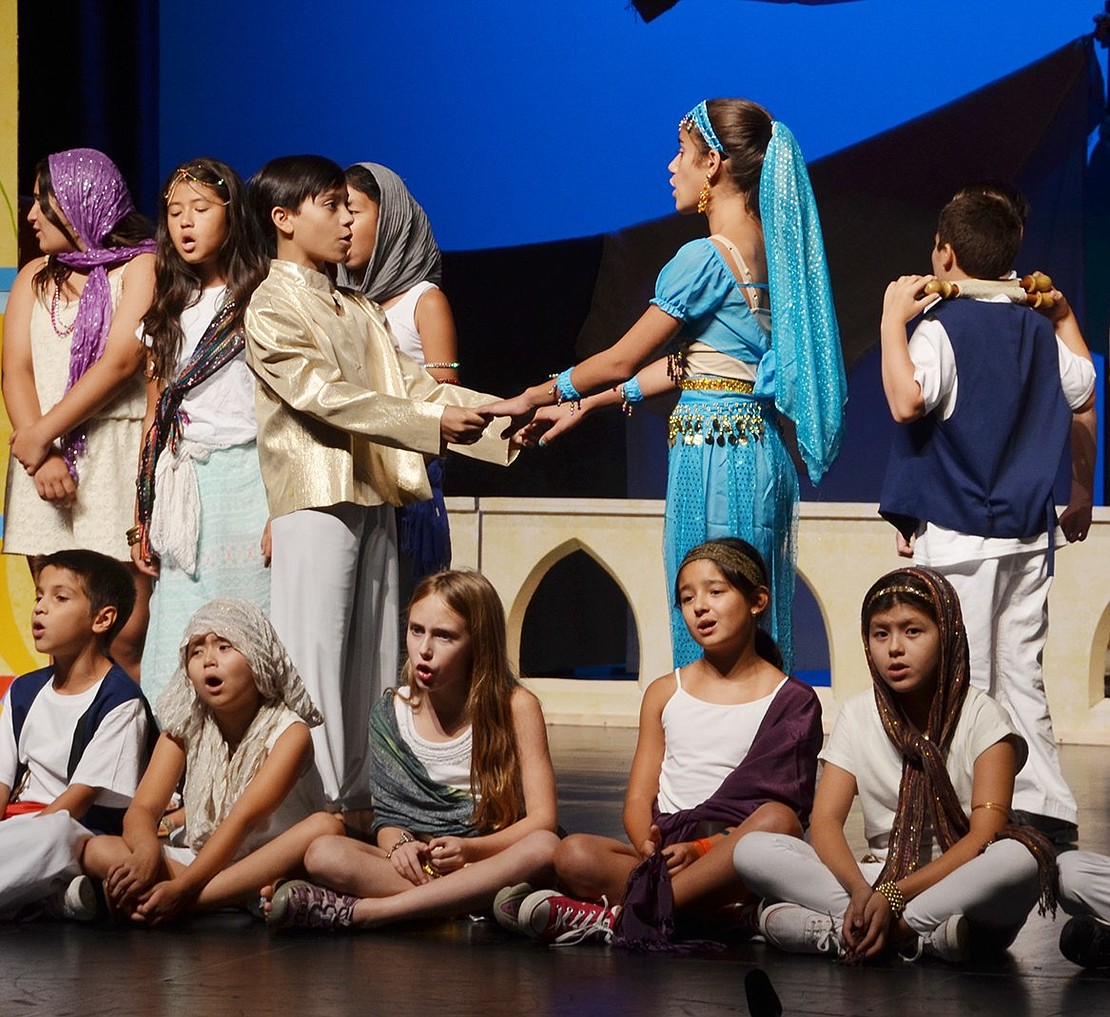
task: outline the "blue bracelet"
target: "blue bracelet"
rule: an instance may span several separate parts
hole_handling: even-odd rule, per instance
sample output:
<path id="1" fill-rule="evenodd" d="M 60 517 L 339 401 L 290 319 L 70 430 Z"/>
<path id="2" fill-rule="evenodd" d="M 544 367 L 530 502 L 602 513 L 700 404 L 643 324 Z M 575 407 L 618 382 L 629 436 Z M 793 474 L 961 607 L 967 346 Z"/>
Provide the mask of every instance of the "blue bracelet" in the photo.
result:
<path id="1" fill-rule="evenodd" d="M 554 391 L 558 402 L 569 401 L 579 402 L 583 396 L 575 389 L 571 381 L 571 376 L 572 368 L 568 368 L 555 377 Z"/>
<path id="2" fill-rule="evenodd" d="M 622 398 L 625 404 L 631 405 L 644 401 L 644 396 L 641 387 L 636 376 L 634 376 L 621 385 Z"/>

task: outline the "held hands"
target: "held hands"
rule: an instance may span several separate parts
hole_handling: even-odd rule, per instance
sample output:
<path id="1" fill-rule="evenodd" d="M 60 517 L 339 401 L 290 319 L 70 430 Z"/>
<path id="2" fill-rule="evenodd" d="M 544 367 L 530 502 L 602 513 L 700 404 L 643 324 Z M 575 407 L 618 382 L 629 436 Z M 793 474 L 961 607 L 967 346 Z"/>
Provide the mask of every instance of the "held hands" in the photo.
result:
<path id="1" fill-rule="evenodd" d="M 134 911 L 131 917 L 133 921 L 144 923 L 154 926 L 165 924 L 172 921 L 185 911 L 194 895 L 183 888 L 178 880 L 171 879 L 156 884 Z"/>
<path id="2" fill-rule="evenodd" d="M 453 836 L 443 836 L 432 839 L 429 843 L 428 864 L 437 874 L 444 875 L 462 868 L 468 863 L 467 853 L 469 846 L 464 838 Z"/>
<path id="3" fill-rule="evenodd" d="M 587 405 L 584 400 L 581 409 L 576 410 L 574 402 L 566 402 L 556 405 L 541 407 L 536 410 L 533 420 L 522 428 L 517 434 L 524 447 L 543 447 L 549 445 L 563 434 L 581 422 L 588 412 Z"/>
<path id="4" fill-rule="evenodd" d="M 890 903 L 884 895 L 868 886 L 853 894 L 844 918 L 842 937 L 845 948 L 845 962 L 856 963 L 878 955 L 885 947 L 893 919 Z"/>
<path id="5" fill-rule="evenodd" d="M 883 305 L 882 324 L 903 327 L 911 320 L 940 298 L 934 294 L 926 295 L 922 292 L 925 285 L 936 277 L 929 275 L 907 275 L 891 282 L 885 291 Z"/>
<path id="6" fill-rule="evenodd" d="M 162 859 L 160 848 L 156 844 L 153 850 L 138 849 L 109 870 L 104 882 L 105 896 L 113 909 L 131 915 L 136 909 L 139 903 L 153 886 L 161 871 Z"/>
<path id="7" fill-rule="evenodd" d="M 12 454 L 23 467 L 28 475 L 34 475 L 54 448 L 52 439 L 42 437 L 38 432 L 37 422 L 23 428 L 14 430 L 9 439 Z"/>
<path id="8" fill-rule="evenodd" d="M 70 474 L 64 459 L 57 450 L 52 449 L 40 467 L 33 474 L 33 480 L 39 497 L 58 508 L 69 508 L 77 501 L 77 483 Z"/>
<path id="9" fill-rule="evenodd" d="M 516 397 L 487 404 L 478 408 L 479 412 L 487 418 L 502 417 L 511 417 L 510 425 L 501 433 L 501 438 L 508 438 L 514 435 L 533 420 L 537 408 L 533 406 L 526 393 L 522 393 Z"/>
<path id="10" fill-rule="evenodd" d="M 450 405 L 445 407 L 440 423 L 440 430 L 443 441 L 450 444 L 469 445 L 478 441 L 493 415 L 487 412 L 487 408 L 483 407 L 478 410 L 470 408 Z"/>
<path id="11" fill-rule="evenodd" d="M 429 862 L 430 852 L 430 845 L 414 840 L 403 844 L 400 844 L 393 849 L 389 858 L 399 875 L 414 885 L 421 885 L 430 881 L 431 877 L 424 871 L 423 866 Z"/>

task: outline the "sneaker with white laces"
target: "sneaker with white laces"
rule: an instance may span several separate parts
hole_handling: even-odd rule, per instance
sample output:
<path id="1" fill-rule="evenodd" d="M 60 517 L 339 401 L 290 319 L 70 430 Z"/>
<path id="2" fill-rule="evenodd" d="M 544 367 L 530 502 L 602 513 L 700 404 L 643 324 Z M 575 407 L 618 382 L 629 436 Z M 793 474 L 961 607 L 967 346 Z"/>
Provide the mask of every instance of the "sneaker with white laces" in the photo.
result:
<path id="1" fill-rule="evenodd" d="M 911 955 L 902 954 L 903 959 L 911 964 L 924 954 L 951 963 L 964 963 L 970 958 L 971 949 L 969 924 L 963 915 L 956 914 L 949 917 L 931 932 L 918 936 L 915 952 Z"/>
<path id="2" fill-rule="evenodd" d="M 524 882 L 502 888 L 495 896 L 492 909 L 496 921 L 503 928 L 512 932 L 523 933 L 518 916 L 521 905 L 524 900 L 535 892 L 535 888 L 527 882 Z"/>
<path id="3" fill-rule="evenodd" d="M 43 914 L 48 917 L 87 922 L 93 921 L 100 915 L 99 902 L 92 880 L 85 874 L 73 878 L 65 888 L 59 890 L 43 901 Z"/>
<path id="4" fill-rule="evenodd" d="M 808 909 L 800 905 L 789 903 L 775 903 L 763 908 L 759 921 L 760 931 L 768 942 L 787 952 L 818 954 L 829 954 L 838 958 L 842 952 L 839 930 L 830 915 Z"/>
<path id="5" fill-rule="evenodd" d="M 576 900 L 552 890 L 541 890 L 530 895 L 520 903 L 517 919 L 521 930 L 536 939 L 557 945 L 571 945 L 593 939 L 611 942 L 619 907 L 609 907 L 605 898 L 599 903 Z"/>

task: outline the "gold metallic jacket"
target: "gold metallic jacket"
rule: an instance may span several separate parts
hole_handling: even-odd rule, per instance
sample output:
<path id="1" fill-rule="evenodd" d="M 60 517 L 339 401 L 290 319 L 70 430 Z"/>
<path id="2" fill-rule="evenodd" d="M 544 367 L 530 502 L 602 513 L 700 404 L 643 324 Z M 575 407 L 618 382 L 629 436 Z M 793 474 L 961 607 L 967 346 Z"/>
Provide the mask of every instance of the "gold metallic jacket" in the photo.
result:
<path id="1" fill-rule="evenodd" d="M 347 502 L 363 505 L 406 504 L 431 497 L 423 458 L 441 453 L 440 421 L 445 404 L 478 406 L 494 398 L 457 386 L 440 384 L 411 359 L 397 352 L 381 308 L 360 293 L 336 289 L 326 275 L 290 262 L 274 259 L 269 274 L 252 297 L 245 316 L 247 361 L 257 378 L 258 449 L 271 516 Z M 497 437 L 507 424 L 503 419 L 492 422 L 476 445 L 448 447 L 474 458 L 506 465 L 513 457 L 507 441 Z"/>

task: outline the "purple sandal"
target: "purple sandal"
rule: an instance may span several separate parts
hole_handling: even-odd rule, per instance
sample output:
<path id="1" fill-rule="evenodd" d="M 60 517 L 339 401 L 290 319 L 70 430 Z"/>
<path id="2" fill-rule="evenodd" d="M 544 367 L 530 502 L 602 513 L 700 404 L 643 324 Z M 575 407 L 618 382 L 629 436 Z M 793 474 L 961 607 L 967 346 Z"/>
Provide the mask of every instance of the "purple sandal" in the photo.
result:
<path id="1" fill-rule="evenodd" d="M 312 928 L 333 931 L 347 928 L 352 925 L 354 908 L 359 898 L 338 893 L 302 880 L 292 880 L 281 885 L 273 895 L 270 912 L 266 919 L 267 925 L 274 929 L 293 928 Z"/>

